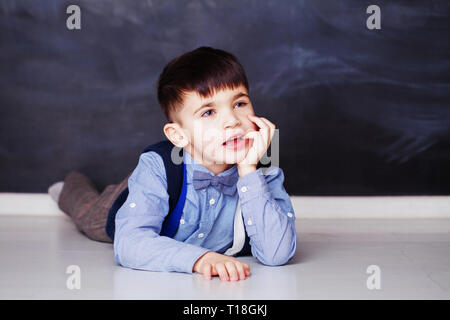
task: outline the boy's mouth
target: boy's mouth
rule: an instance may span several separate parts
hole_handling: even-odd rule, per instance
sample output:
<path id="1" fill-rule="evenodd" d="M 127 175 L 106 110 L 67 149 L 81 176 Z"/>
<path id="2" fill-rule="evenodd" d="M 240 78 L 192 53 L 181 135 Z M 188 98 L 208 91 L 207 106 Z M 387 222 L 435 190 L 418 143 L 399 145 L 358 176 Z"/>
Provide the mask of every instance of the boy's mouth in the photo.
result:
<path id="1" fill-rule="evenodd" d="M 245 147 L 246 144 L 248 143 L 249 139 L 244 139 L 243 136 L 239 135 L 241 136 L 236 136 L 229 139 L 225 141 L 222 145 L 226 148 L 232 150 L 239 150 Z"/>

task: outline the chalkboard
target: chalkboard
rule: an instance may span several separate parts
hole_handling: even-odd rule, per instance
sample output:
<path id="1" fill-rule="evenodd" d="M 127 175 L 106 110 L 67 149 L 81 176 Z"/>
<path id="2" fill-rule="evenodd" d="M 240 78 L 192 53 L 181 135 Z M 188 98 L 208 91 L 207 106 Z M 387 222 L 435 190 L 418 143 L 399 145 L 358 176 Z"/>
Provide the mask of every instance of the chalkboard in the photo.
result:
<path id="1" fill-rule="evenodd" d="M 371 14 L 366 11 L 371 2 L 356 0 L 316 0 L 294 1 L 287 0 L 135 1 L 106 0 L 86 1 L 15 1 L 1 0 L 0 8 L 0 192 L 45 192 L 50 184 L 63 178 L 70 170 L 78 170 L 89 176 L 100 190 L 109 184 L 118 182 L 136 167 L 140 151 L 149 144 L 164 139 L 162 128 L 165 120 L 156 99 L 156 80 L 165 64 L 176 56 L 200 46 L 210 46 L 226 50 L 236 55 L 246 70 L 250 84 L 250 95 L 257 114 L 269 118 L 280 131 L 280 166 L 285 172 L 285 188 L 294 195 L 450 195 L 450 17 L 450 1 L 380 0 L 376 2 L 380 9 L 380 29 L 369 29 L 366 23 Z M 71 4 L 78 5 L 81 11 L 80 29 L 68 29 L 66 9 Z"/>

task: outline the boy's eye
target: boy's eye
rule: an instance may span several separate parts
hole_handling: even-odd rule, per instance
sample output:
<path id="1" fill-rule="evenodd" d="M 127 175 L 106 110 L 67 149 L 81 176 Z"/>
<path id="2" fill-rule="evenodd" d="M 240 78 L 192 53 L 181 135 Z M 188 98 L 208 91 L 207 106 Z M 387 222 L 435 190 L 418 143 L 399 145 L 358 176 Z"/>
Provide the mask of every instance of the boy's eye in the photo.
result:
<path id="1" fill-rule="evenodd" d="M 201 117 L 208 117 L 215 111 L 212 109 L 210 109 L 201 114 Z M 243 107 L 247 105 L 249 103 L 245 102 L 239 102 L 235 104 L 235 107 Z"/>
<path id="2" fill-rule="evenodd" d="M 211 110 L 208 110 L 201 115 L 201 117 L 206 117 L 210 116 L 213 110 L 209 109 Z"/>
<path id="3" fill-rule="evenodd" d="M 242 107 L 240 106 L 245 106 L 248 104 L 245 102 L 239 102 L 234 106 Z"/>

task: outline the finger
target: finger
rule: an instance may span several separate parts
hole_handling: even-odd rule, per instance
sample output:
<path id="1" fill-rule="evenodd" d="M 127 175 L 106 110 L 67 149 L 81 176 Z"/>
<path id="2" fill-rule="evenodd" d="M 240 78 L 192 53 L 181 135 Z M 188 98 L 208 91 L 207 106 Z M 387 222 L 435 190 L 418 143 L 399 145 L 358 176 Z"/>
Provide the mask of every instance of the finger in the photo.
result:
<path id="1" fill-rule="evenodd" d="M 244 265 L 240 262 L 236 262 L 236 268 L 238 272 L 240 281 L 241 280 L 243 280 L 247 277 L 246 276 L 244 268 Z"/>
<path id="2" fill-rule="evenodd" d="M 210 264 L 206 264 L 203 268 L 203 274 L 205 279 L 207 280 L 211 280 L 212 276 L 211 278 L 211 271 L 212 265 Z"/>
<path id="3" fill-rule="evenodd" d="M 275 132 L 276 126 L 271 122 L 267 119 L 265 118 L 260 118 L 269 126 L 270 130 L 270 139 L 268 140 L 271 140 Z"/>
<path id="4" fill-rule="evenodd" d="M 244 263 L 243 262 L 245 272 L 247 277 L 248 276 L 250 275 L 250 266 L 248 264 Z"/>
<path id="5" fill-rule="evenodd" d="M 268 145 L 267 140 L 269 133 L 264 131 L 265 130 L 262 130 L 258 131 L 251 131 L 247 134 L 250 139 L 253 139 L 253 144 L 252 146 L 256 153 L 260 156 L 264 154 L 266 150 Z"/>
<path id="6" fill-rule="evenodd" d="M 259 127 L 260 129 L 257 131 L 260 132 L 263 138 L 263 144 L 266 145 L 270 142 L 272 133 L 271 128 L 263 119 L 264 118 L 252 116 L 252 121 L 256 123 Z"/>
<path id="7" fill-rule="evenodd" d="M 266 123 L 269 127 L 274 129 L 276 128 L 275 124 L 274 124 L 270 121 L 267 119 L 263 117 L 260 117 L 260 119 Z"/>
<path id="8" fill-rule="evenodd" d="M 246 134 L 245 134 L 243 138 L 246 139 L 246 138 L 255 140 L 260 139 L 258 138 L 262 135 L 261 134 L 259 131 L 250 131 Z"/>
<path id="9" fill-rule="evenodd" d="M 269 126 L 259 117 L 251 115 L 248 115 L 249 119 L 255 123 L 256 123 L 258 127 L 262 129 L 266 129 L 269 130 Z"/>
<path id="10" fill-rule="evenodd" d="M 214 265 L 212 264 L 211 263 L 212 269 L 211 267 L 212 271 L 212 276 L 214 276 L 218 275 L 218 273 Z"/>
<path id="11" fill-rule="evenodd" d="M 260 132 L 258 131 L 251 131 L 244 135 L 244 139 L 248 139 L 252 141 L 250 144 L 250 148 L 248 152 L 246 158 L 240 163 L 243 164 L 254 165 L 258 163 L 260 151 L 262 149 L 263 139 Z"/>
<path id="12" fill-rule="evenodd" d="M 224 264 L 222 263 L 217 263 L 215 266 L 221 280 L 224 281 L 228 281 L 229 279 L 227 271 Z"/>
<path id="13" fill-rule="evenodd" d="M 227 261 L 225 264 L 227 268 L 228 274 L 230 275 L 230 279 L 231 281 L 235 281 L 239 280 L 238 274 L 235 263 L 231 261 Z"/>
<path id="14" fill-rule="evenodd" d="M 260 119 L 266 124 L 268 129 L 265 132 L 263 129 L 263 133 L 265 133 L 265 146 L 266 144 L 267 148 L 270 143 L 274 133 L 275 127 L 270 121 L 265 118 L 261 117 Z"/>
<path id="15" fill-rule="evenodd" d="M 264 139 L 262 135 L 261 131 L 250 131 L 246 134 L 245 134 L 243 138 L 245 139 L 249 139 L 253 140 L 253 146 L 258 152 L 263 145 L 263 141 Z"/>

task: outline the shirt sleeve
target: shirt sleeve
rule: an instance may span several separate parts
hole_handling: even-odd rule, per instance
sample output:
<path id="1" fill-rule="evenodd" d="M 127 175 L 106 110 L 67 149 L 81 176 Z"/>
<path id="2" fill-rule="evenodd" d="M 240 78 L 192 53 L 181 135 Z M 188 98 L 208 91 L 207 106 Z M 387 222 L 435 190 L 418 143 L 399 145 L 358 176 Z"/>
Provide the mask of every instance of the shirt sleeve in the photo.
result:
<path id="1" fill-rule="evenodd" d="M 137 166 L 128 179 L 129 194 L 125 202 L 117 212 L 115 223 L 114 254 L 116 260 L 121 266 L 137 269 L 152 271 L 178 272 L 193 273 L 193 266 L 198 259 L 209 250 L 198 246 L 181 242 L 168 237 L 159 235 L 163 222 L 169 211 L 169 196 L 167 192 L 167 181 L 163 160 L 156 152 L 150 151 L 141 155 Z"/>
<path id="2" fill-rule="evenodd" d="M 250 240 L 252 255 L 262 263 L 268 265 L 282 265 L 288 262 L 293 256 L 296 250 L 297 244 L 297 235 L 295 227 L 295 214 L 289 196 L 283 187 L 284 177 L 283 171 L 280 168 L 272 166 L 264 174 L 261 168 L 244 176 L 239 178 L 237 185 L 245 227 Z"/>

